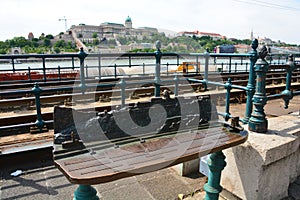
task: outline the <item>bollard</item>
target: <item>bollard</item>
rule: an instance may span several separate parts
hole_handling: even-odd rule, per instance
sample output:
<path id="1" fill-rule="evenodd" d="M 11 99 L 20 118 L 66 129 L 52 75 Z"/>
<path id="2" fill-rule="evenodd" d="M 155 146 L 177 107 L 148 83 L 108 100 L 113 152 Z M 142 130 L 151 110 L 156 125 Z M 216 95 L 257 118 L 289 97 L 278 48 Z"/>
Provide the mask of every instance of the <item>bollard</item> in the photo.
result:
<path id="1" fill-rule="evenodd" d="M 251 44 L 252 50 L 250 53 L 250 62 L 249 77 L 247 86 L 248 90 L 246 91 L 247 95 L 246 105 L 246 109 L 244 117 L 242 120 L 243 123 L 246 124 L 248 123 L 252 112 L 252 106 L 253 108 L 252 100 L 255 90 L 255 74 L 254 67 L 257 60 L 257 54 L 258 40 L 256 39 L 254 39 Z"/>
<path id="2" fill-rule="evenodd" d="M 40 94 L 42 90 L 39 86 L 38 83 L 35 83 L 34 87 L 32 89 L 33 94 L 34 92 L 35 97 L 36 109 L 37 115 L 37 119 L 35 123 L 36 127 L 38 127 L 41 133 L 42 131 L 42 130 L 45 124 L 44 120 L 42 119 L 41 110 L 40 98 Z"/>
<path id="3" fill-rule="evenodd" d="M 294 72 L 295 66 L 294 59 L 293 55 L 290 55 L 288 59 L 288 66 L 286 70 L 287 71 L 286 80 L 286 87 L 284 91 L 280 93 L 283 95 L 283 99 L 285 103 L 285 104 L 284 108 L 287 109 L 289 104 L 289 101 L 293 98 L 293 94 L 291 90 L 290 90 L 292 75 L 293 70 Z"/>
<path id="4" fill-rule="evenodd" d="M 208 182 L 204 185 L 204 189 L 206 192 L 205 200 L 218 200 L 219 196 L 219 194 L 222 190 L 223 189 L 221 185 L 220 187 L 221 173 L 223 169 L 224 169 L 226 165 L 225 158 L 226 158 L 222 151 L 217 151 L 219 152 L 213 153 L 210 156 L 210 157 L 207 162 L 209 169 L 210 169 L 208 178 Z"/>
<path id="5" fill-rule="evenodd" d="M 265 81 L 266 77 L 266 72 L 268 71 L 268 67 L 269 65 L 265 59 L 268 53 L 267 49 L 264 45 L 259 53 L 259 58 L 254 67 L 256 74 L 256 86 L 255 93 L 253 97 L 253 101 L 254 109 L 249 120 L 248 127 L 249 125 L 249 130 L 256 132 L 262 133 L 266 133 L 267 132 L 268 122 L 266 118 L 266 116 L 264 112 L 264 104 L 265 106 L 267 100 L 266 91 L 266 85 Z"/>
<path id="6" fill-rule="evenodd" d="M 155 97 L 160 97 L 160 81 L 161 83 L 160 76 L 160 67 L 162 54 L 160 49 L 161 47 L 161 43 L 158 39 L 158 41 L 156 41 L 156 48 L 157 50 L 155 52 L 156 63 L 155 72 L 155 80 L 154 78 L 155 86 Z"/>
<path id="7" fill-rule="evenodd" d="M 84 64 L 84 60 L 87 56 L 87 55 L 83 50 L 83 46 L 82 48 L 81 46 L 80 51 L 78 55 L 79 60 L 80 58 L 80 81 L 81 81 L 80 85 L 82 93 L 84 94 L 85 90 L 86 90 L 85 77 Z"/>

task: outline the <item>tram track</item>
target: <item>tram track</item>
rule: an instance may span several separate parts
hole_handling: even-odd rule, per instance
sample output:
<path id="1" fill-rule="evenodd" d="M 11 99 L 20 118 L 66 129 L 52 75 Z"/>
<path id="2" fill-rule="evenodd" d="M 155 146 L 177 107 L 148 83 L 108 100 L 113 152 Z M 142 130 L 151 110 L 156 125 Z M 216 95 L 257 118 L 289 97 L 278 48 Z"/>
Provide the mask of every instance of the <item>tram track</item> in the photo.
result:
<path id="1" fill-rule="evenodd" d="M 42 117 L 49 131 L 53 129 L 53 105 L 70 106 L 76 106 L 81 109 L 86 109 L 84 105 L 89 105 L 93 103 L 94 109 L 99 112 L 106 110 L 110 110 L 112 106 L 120 104 L 121 98 L 120 87 L 113 87 L 120 82 L 120 79 L 114 77 L 109 79 L 98 81 L 100 80 L 89 79 L 85 80 L 87 85 L 98 84 L 107 85 L 107 87 L 95 87 L 91 89 L 87 89 L 83 95 L 78 86 L 77 91 L 73 90 L 71 86 L 75 86 L 80 84 L 79 80 L 48 81 L 38 83 L 43 90 L 40 100 L 42 107 Z M 0 84 L 0 138 L 3 137 L 21 134 L 30 134 L 31 128 L 35 126 L 35 122 L 37 119 L 35 108 L 35 97 L 31 94 L 25 95 L 1 95 L 10 91 L 23 90 L 31 91 L 34 84 L 30 83 L 24 84 L 18 82 L 13 84 Z M 155 85 L 150 83 L 155 79 L 152 75 L 145 77 L 136 77 L 128 79 L 124 78 L 129 87 L 131 83 L 142 81 L 149 83 L 138 86 L 134 84 L 126 90 L 126 103 L 133 101 L 146 101 L 149 97 L 154 95 Z M 199 83 L 193 83 L 191 84 L 186 81 L 179 82 L 181 94 L 185 93 L 196 92 L 196 95 L 210 94 L 217 104 L 224 102 L 225 94 L 226 91 L 218 86 L 209 86 L 206 92 L 203 91 L 203 84 Z M 267 94 L 274 94 L 279 93 L 285 89 L 286 71 L 269 71 L 266 75 L 266 80 L 267 86 L 266 88 Z M 224 83 L 230 78 L 233 85 L 246 86 L 248 82 L 248 73 L 237 73 L 209 74 L 209 81 L 218 81 Z M 230 96 L 231 102 L 244 103 L 246 98 L 246 92 L 233 89 Z M 291 90 L 299 90 L 300 86 L 300 71 L 293 71 Z M 173 91 L 175 86 L 174 81 L 174 76 L 164 77 L 161 78 L 170 82 L 161 86 L 161 92 L 166 89 Z M 203 75 L 194 76 L 190 75 L 185 77 L 203 80 Z M 67 88 L 64 90 L 54 90 L 59 88 Z"/>

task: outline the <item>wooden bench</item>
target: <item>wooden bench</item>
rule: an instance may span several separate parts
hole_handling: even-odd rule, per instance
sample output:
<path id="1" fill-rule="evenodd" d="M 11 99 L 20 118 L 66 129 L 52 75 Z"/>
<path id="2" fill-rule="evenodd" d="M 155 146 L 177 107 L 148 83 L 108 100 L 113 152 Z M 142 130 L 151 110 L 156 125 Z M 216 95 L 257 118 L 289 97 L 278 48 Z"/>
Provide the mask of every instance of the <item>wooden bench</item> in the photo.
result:
<path id="1" fill-rule="evenodd" d="M 209 166 L 214 168 L 205 187 L 209 199 L 217 199 L 223 187 L 219 186 L 221 171 L 225 166 L 225 157 L 221 150 L 240 144 L 246 141 L 248 134 L 238 125 L 237 118 L 232 125 L 219 122 L 216 108 L 212 102 L 209 95 L 193 97 L 178 97 L 173 99 L 168 96 L 164 98 L 153 98 L 148 102 L 131 103 L 124 108 L 116 108 L 109 112 L 82 111 L 65 108 L 55 107 L 54 112 L 54 160 L 55 164 L 71 183 L 80 184 L 74 195 L 74 199 L 82 199 L 83 195 L 87 199 L 97 199 L 96 192 L 91 185 L 108 182 L 123 178 L 158 170 L 201 157 L 208 154 L 212 154 Z"/>

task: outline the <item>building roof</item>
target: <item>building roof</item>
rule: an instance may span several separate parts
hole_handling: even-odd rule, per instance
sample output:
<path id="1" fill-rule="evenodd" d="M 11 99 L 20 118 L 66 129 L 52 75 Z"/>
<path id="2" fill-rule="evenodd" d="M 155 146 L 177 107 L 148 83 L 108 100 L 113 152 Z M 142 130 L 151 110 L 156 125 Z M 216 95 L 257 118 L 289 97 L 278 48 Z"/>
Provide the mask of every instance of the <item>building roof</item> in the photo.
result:
<path id="1" fill-rule="evenodd" d="M 124 26 L 123 24 L 115 23 L 108 22 L 105 22 L 100 24 L 101 25 L 111 25 Z"/>
<path id="2" fill-rule="evenodd" d="M 128 16 L 125 21 L 126 22 L 132 22 L 131 18 Z"/>

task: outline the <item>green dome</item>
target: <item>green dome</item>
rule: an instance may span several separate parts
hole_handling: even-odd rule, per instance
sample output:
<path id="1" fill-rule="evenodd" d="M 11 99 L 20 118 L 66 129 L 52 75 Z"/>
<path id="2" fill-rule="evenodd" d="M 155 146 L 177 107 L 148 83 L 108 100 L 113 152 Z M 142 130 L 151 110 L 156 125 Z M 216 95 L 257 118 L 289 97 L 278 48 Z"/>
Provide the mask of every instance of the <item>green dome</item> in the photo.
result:
<path id="1" fill-rule="evenodd" d="M 132 22 L 131 18 L 128 16 L 125 21 L 126 22 Z"/>

